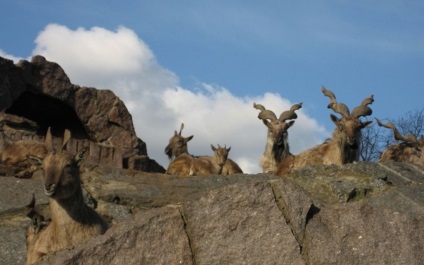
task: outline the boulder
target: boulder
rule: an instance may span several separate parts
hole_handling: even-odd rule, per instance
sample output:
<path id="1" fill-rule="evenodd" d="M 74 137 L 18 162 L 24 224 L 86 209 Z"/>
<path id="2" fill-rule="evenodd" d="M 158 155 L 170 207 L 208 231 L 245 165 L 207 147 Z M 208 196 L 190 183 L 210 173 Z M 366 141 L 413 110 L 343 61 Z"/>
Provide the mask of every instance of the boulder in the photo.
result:
<path id="1" fill-rule="evenodd" d="M 124 161 L 134 156 L 148 156 L 144 141 L 138 139 L 135 132 L 131 115 L 124 104 L 112 91 L 79 86 L 71 83 L 64 70 L 56 63 L 47 61 L 43 56 L 34 56 L 30 62 L 23 60 L 16 64 L 12 61 L 0 57 L 0 110 L 5 110 L 7 119 L 5 123 L 17 129 L 31 131 L 35 130 L 37 135 L 44 136 L 48 127 L 52 127 L 52 134 L 58 137 L 62 136 L 65 129 L 69 129 L 75 139 L 81 141 L 80 146 L 86 146 L 95 143 L 98 147 L 95 152 L 89 154 L 99 156 L 93 160 L 106 164 L 112 164 L 116 167 L 123 167 Z M 165 169 L 154 161 L 149 159 L 145 159 L 141 168 L 158 172 L 165 172 Z M 104 161 L 103 156 L 114 154 Z M 25 136 L 21 135 L 17 138 Z"/>
<path id="2" fill-rule="evenodd" d="M 39 264 L 233 264 L 422 264 L 424 249 L 424 168 L 416 165 L 397 163 L 355 163 L 342 166 L 311 166 L 300 169 L 284 177 L 265 174 L 249 175 L 190 177 L 178 177 L 161 174 L 118 169 L 108 171 L 97 169 L 83 172 L 84 187 L 98 202 L 97 211 L 107 218 L 112 225 L 107 233 L 73 249 L 52 253 Z M 22 204 L 26 205 L 31 189 L 37 180 L 18 180 L 8 177 L 0 177 L 1 185 L 6 187 L 7 196 L 24 197 L 8 204 L 6 195 L 1 198 L 0 233 L 11 241 L 1 243 L 3 251 L 1 259 L 14 264 L 23 264 L 22 256 L 25 251 L 24 230 L 29 221 L 24 218 Z M 36 190 L 36 198 L 40 196 L 40 207 L 46 202 Z"/>

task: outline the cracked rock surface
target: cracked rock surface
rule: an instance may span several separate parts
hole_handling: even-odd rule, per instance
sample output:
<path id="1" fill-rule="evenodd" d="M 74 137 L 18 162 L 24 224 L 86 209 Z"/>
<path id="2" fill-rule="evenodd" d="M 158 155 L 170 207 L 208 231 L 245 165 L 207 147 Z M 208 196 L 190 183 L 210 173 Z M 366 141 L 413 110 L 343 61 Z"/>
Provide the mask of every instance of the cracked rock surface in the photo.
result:
<path id="1" fill-rule="evenodd" d="M 424 249 L 424 168 L 414 165 L 395 163 L 388 164 L 368 163 L 358 163 L 342 166 L 320 166 L 306 167 L 281 178 L 269 174 L 195 177 L 181 177 L 124 170 L 99 169 L 83 173 L 84 186 L 97 202 L 97 209 L 111 224 L 111 228 L 103 235 L 73 249 L 51 254 L 39 264 L 422 264 Z M 0 234 L 8 240 L 2 243 L 1 259 L 9 264 L 25 264 L 25 227 L 29 222 L 23 215 L 23 205 L 27 204 L 34 189 L 39 209 L 48 212 L 47 201 L 42 193 L 40 180 L 35 175 L 32 179 L 20 180 L 9 177 L 0 177 L 5 194 L 0 201 Z"/>

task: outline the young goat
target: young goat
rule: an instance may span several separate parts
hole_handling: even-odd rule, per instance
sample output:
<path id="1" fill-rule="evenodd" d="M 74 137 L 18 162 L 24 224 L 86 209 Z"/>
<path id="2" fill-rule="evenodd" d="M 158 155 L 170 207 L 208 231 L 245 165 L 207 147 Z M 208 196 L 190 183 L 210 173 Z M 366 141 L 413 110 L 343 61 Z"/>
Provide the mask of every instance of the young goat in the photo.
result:
<path id="1" fill-rule="evenodd" d="M 361 136 L 361 130 L 372 123 L 371 121 L 362 122 L 359 118 L 362 116 L 368 116 L 372 114 L 372 110 L 367 106 L 374 101 L 373 96 L 362 101 L 361 105 L 353 109 L 352 114 L 344 103 L 338 103 L 333 92 L 322 87 L 322 93 L 326 96 L 330 98 L 330 103 L 327 107 L 338 113 L 343 117 L 339 118 L 332 114 L 330 116 L 331 120 L 335 123 L 336 127 L 331 138 L 322 144 L 305 151 L 297 155 L 288 155 L 282 160 L 277 171 L 277 175 L 283 176 L 293 170 L 304 166 L 318 164 L 335 164 L 339 165 L 347 163 L 351 163 L 359 159 Z"/>
<path id="2" fill-rule="evenodd" d="M 7 137 L 4 131 L 4 121 L 0 121 L 0 162 L 6 165 L 11 166 L 15 166 L 21 168 L 22 170 L 15 174 L 15 177 L 22 178 L 30 178 L 37 168 L 29 163 L 27 159 L 27 155 L 34 155 L 39 157 L 44 158 L 47 153 L 47 149 L 44 143 L 34 141 L 30 140 L 21 140 L 13 141 Z"/>
<path id="3" fill-rule="evenodd" d="M 394 130 L 393 131 L 395 140 L 401 141 L 401 142 L 390 146 L 381 154 L 379 162 L 383 162 L 392 161 L 410 163 L 424 165 L 424 157 L 422 154 L 422 150 L 424 147 L 424 137 L 420 137 L 419 139 L 414 135 L 402 135 L 393 123 L 388 123 L 384 124 L 377 118 L 375 118 L 379 126 Z"/>
<path id="4" fill-rule="evenodd" d="M 214 152 L 214 157 L 206 156 L 201 156 L 197 157 L 186 154 L 182 154 L 180 155 L 172 161 L 167 170 L 168 174 L 179 176 L 199 176 L 217 174 L 221 174 L 224 165 L 227 160 L 228 154 L 231 148 L 221 147 L 218 144 L 218 149 L 212 145 L 210 146 Z"/>
<path id="5" fill-rule="evenodd" d="M 269 110 L 266 110 L 264 106 L 259 104 L 254 103 L 253 107 L 260 110 L 258 118 L 262 120 L 265 125 L 268 129 L 267 136 L 267 142 L 264 153 L 261 158 L 260 163 L 262 167 L 264 173 L 275 173 L 277 169 L 278 165 L 286 156 L 290 154 L 288 140 L 288 130 L 294 123 L 297 116 L 298 115 L 294 112 L 302 107 L 302 103 L 295 104 L 288 110 L 281 113 L 278 119 L 274 112 Z M 292 120 L 287 122 L 286 120 Z"/>
<path id="6" fill-rule="evenodd" d="M 44 187 L 45 193 L 50 199 L 51 223 L 40 229 L 34 229 L 34 225 L 29 227 L 27 233 L 27 264 L 33 264 L 49 253 L 68 248 L 71 248 L 88 240 L 93 237 L 104 233 L 107 229 L 107 224 L 94 210 L 86 205 L 84 201 L 79 172 L 79 162 L 86 157 L 87 149 L 82 150 L 75 156 L 64 150 L 71 136 L 70 132 L 66 130 L 64 135 L 63 144 L 61 150 L 56 151 L 53 145 L 52 137 L 49 127 L 46 138 L 46 146 L 49 152 L 44 159 L 36 156 L 28 156 L 29 161 L 44 171 Z"/>
<path id="7" fill-rule="evenodd" d="M 190 175 L 190 169 L 189 171 L 192 156 L 188 152 L 188 143 L 194 136 L 185 137 L 181 136 L 184 125 L 182 122 L 179 134 L 176 130 L 173 135 L 170 139 L 168 144 L 165 149 L 165 153 L 169 158 L 171 162 L 167 170 L 167 174 L 178 175 Z M 231 159 L 227 159 L 222 169 L 221 175 L 228 175 L 240 173 L 244 173 L 243 172 L 240 167 Z M 181 158 L 175 161 L 175 158 L 179 157 L 181 154 Z"/>

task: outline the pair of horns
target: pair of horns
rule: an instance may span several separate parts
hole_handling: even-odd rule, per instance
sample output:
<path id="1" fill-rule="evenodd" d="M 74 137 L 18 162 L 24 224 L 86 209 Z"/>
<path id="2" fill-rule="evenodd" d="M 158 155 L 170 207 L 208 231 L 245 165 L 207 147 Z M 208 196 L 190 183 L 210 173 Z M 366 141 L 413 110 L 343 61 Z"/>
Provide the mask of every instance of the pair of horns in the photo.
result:
<path id="1" fill-rule="evenodd" d="M 288 110 L 282 112 L 278 118 L 279 121 L 283 122 L 287 120 L 296 119 L 298 115 L 294 112 L 302 107 L 302 102 L 295 104 Z M 275 113 L 274 112 L 270 110 L 266 110 L 264 106 L 263 105 L 254 103 L 253 106 L 256 109 L 260 110 L 260 113 L 258 114 L 258 118 L 263 120 L 268 119 L 272 121 L 276 121 L 277 117 Z"/>
<path id="2" fill-rule="evenodd" d="M 322 93 L 326 96 L 330 98 L 330 103 L 327 108 L 331 108 L 334 112 L 341 114 L 344 118 L 348 119 L 349 118 L 358 118 L 362 116 L 368 116 L 372 114 L 372 110 L 368 105 L 372 104 L 374 101 L 374 96 L 372 95 L 369 97 L 363 100 L 359 106 L 353 109 L 352 113 L 350 113 L 349 108 L 343 103 L 337 102 L 335 95 L 332 91 L 328 90 L 323 86 L 322 87 Z"/>

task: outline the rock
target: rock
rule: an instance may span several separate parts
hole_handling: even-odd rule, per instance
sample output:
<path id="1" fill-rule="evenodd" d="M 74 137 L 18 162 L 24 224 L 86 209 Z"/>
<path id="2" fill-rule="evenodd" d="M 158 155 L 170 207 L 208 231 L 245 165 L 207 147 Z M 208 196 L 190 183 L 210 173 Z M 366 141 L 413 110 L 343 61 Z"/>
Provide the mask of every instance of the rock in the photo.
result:
<path id="1" fill-rule="evenodd" d="M 424 238 L 424 171 L 422 167 L 406 164 L 357 163 L 343 166 L 315 166 L 304 168 L 282 178 L 264 174 L 254 175 L 244 175 L 244 182 L 239 175 L 236 182 L 224 181 L 226 185 L 218 185 L 209 189 L 204 186 L 223 179 L 219 176 L 186 178 L 174 178 L 170 175 L 166 182 L 163 174 L 149 184 L 159 190 L 156 195 L 148 192 L 143 205 L 150 206 L 136 214 L 144 219 L 156 216 L 158 223 L 142 221 L 143 225 L 151 226 L 145 231 L 148 242 L 134 228 L 127 238 L 132 246 L 138 246 L 134 241 L 147 247 L 156 246 L 147 253 L 137 249 L 133 253 L 121 248 L 121 237 L 114 227 L 104 236 L 74 250 L 57 253 L 41 264 L 78 263 L 102 264 L 120 259 L 122 252 L 127 256 L 126 263 L 137 264 L 152 257 L 150 253 L 155 253 L 156 259 L 148 260 L 155 263 L 181 260 L 187 264 L 291 264 L 421 264 Z M 149 208 L 157 203 L 171 203 L 172 197 L 167 200 L 147 199 L 158 197 L 161 191 L 169 190 L 163 186 L 181 187 L 190 184 L 203 191 L 199 193 L 184 193 L 190 198 L 173 207 L 173 218 L 160 218 L 168 215 L 160 212 L 168 207 Z M 135 205 L 143 200 L 130 200 L 142 186 L 124 181 L 129 176 L 125 176 L 120 183 L 103 182 L 101 190 L 110 188 L 123 194 L 126 189 L 132 196 L 122 196 L 121 203 Z M 164 261 L 158 253 L 169 253 L 170 249 L 166 239 L 168 235 L 183 250 L 176 251 L 173 257 L 167 257 Z M 134 220 L 124 220 L 116 227 L 133 227 Z M 105 258 L 98 254 L 101 249 L 111 249 L 114 259 L 104 253 Z M 156 231 L 159 220 L 165 232 L 158 235 L 147 231 Z M 178 228 L 167 230 L 173 223 L 178 223 Z M 173 205 L 181 200 L 174 197 Z M 189 247 L 182 242 L 188 238 Z M 161 194 L 165 197 L 171 194 Z"/>
<path id="2" fill-rule="evenodd" d="M 107 218 L 112 225 L 107 233 L 73 249 L 53 253 L 39 264 L 244 264 L 422 264 L 422 254 L 424 250 L 424 167 L 399 163 L 356 163 L 342 166 L 316 166 L 306 167 L 284 177 L 278 177 L 268 174 L 223 176 L 181 177 L 130 170 L 97 168 L 83 173 L 84 186 L 98 202 L 97 211 Z M 1 243 L 0 259 L 12 264 L 23 264 L 22 256 L 25 251 L 25 227 L 29 221 L 24 216 L 24 207 L 28 202 L 29 194 L 35 188 L 38 207 L 45 205 L 37 179 L 19 180 L 9 177 L 0 177 L 0 185 L 5 188 L 6 195 L 16 197 L 11 201 L 5 196 L 0 197 L 0 234 L 8 240 Z"/>
<path id="3" fill-rule="evenodd" d="M 111 164 L 122 167 L 124 158 L 135 155 L 147 156 L 147 149 L 139 146 L 142 141 L 136 136 L 131 115 L 122 101 L 111 91 L 77 86 L 71 83 L 64 70 L 56 63 L 47 61 L 43 56 L 34 56 L 30 62 L 23 60 L 16 64 L 9 60 L 0 57 L 0 110 L 6 110 L 7 117 L 13 117 L 13 120 L 9 119 L 7 124 L 18 129 L 25 125 L 29 131 L 36 129 L 37 135 L 44 136 L 48 127 L 52 126 L 52 133 L 58 137 L 62 136 L 64 129 L 70 129 L 73 138 L 83 141 L 80 146 L 92 146 L 92 142 L 98 145 L 99 152 L 89 152 L 92 156 L 97 156 L 98 163 Z M 145 160 L 143 169 L 152 170 L 156 172 L 164 172 L 164 168 L 152 160 Z M 105 162 L 104 156 L 114 154 L 109 156 Z"/>
<path id="4" fill-rule="evenodd" d="M 178 209 L 174 207 L 163 207 L 136 214 L 133 219 L 118 224 L 108 230 L 105 234 L 94 239 L 82 247 L 75 248 L 74 250 L 61 252 L 51 255 L 44 261 L 39 264 L 108 264 L 115 265 L 125 264 L 129 265 L 136 264 L 193 264 L 189 241 L 184 228 L 184 222 Z"/>
<path id="5" fill-rule="evenodd" d="M 230 185 L 210 192 L 198 200 L 189 202 L 183 205 L 183 214 L 186 220 L 186 229 L 189 236 L 196 264 L 305 264 L 302 258 L 299 246 L 284 218 L 277 206 L 271 186 L 266 182 L 250 182 Z"/>

